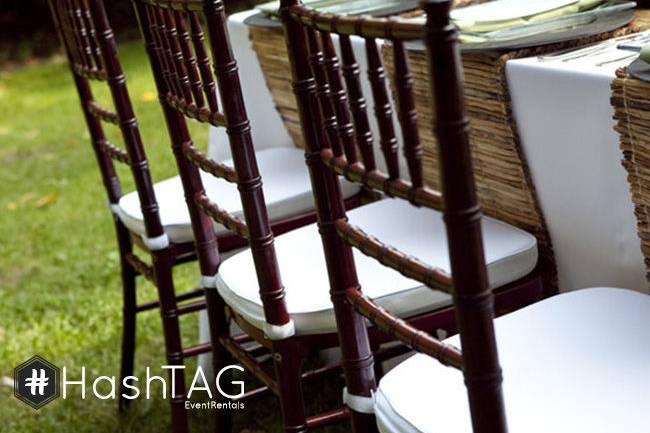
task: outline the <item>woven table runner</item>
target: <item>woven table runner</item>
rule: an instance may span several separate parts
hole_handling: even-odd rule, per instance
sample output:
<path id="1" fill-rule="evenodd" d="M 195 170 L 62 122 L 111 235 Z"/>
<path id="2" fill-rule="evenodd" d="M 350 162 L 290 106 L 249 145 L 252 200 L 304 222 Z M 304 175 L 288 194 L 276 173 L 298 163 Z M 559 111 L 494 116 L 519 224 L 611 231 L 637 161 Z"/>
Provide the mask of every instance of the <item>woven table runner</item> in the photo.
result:
<path id="1" fill-rule="evenodd" d="M 465 74 L 466 101 L 472 124 L 471 139 L 479 199 L 484 213 L 533 234 L 538 239 L 539 267 L 544 283 L 545 294 L 550 295 L 556 293 L 558 288 L 557 274 L 551 241 L 522 149 L 513 115 L 505 71 L 507 60 L 528 57 L 579 46 L 647 28 L 650 18 L 645 14 L 625 28 L 588 38 L 539 47 L 506 52 L 463 53 L 462 57 Z M 290 80 L 290 67 L 281 29 L 250 27 L 250 37 L 276 106 L 290 134 L 297 146 L 304 147 L 298 114 Z M 437 148 L 431 129 L 433 115 L 430 102 L 427 66 L 424 52 L 409 52 L 410 64 L 413 73 L 420 128 L 420 135 L 424 149 L 424 167 L 426 179 L 430 186 L 437 188 L 439 183 Z M 384 61 L 390 75 L 392 50 L 384 49 Z M 470 0 L 458 3 L 477 3 Z"/>
<path id="2" fill-rule="evenodd" d="M 617 71 L 616 76 L 611 85 L 612 93 L 611 102 L 614 109 L 615 129 L 618 133 L 620 138 L 620 146 L 623 156 L 622 163 L 628 174 L 628 181 L 637 221 L 637 229 L 646 268 L 646 278 L 650 283 L 650 84 L 629 76 L 626 68 L 622 68 Z"/>
<path id="3" fill-rule="evenodd" d="M 250 38 L 253 46 L 266 79 L 267 85 L 272 95 L 276 107 L 288 131 L 296 146 L 304 149 L 304 140 L 301 131 L 299 117 L 290 80 L 286 78 L 290 76 L 290 67 L 286 48 L 281 29 L 277 28 L 250 27 Z M 456 6 L 481 3 L 490 0 L 456 0 Z M 405 13 L 404 17 L 412 14 Z M 421 11 L 416 13 L 420 15 Z"/>

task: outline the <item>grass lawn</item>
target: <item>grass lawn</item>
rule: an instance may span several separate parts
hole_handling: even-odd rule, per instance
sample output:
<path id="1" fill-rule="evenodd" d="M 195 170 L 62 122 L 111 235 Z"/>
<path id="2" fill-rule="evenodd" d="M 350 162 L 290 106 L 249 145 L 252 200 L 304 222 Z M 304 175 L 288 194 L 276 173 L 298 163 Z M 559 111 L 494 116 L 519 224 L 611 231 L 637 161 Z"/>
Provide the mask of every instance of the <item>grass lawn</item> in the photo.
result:
<path id="1" fill-rule="evenodd" d="M 105 197 L 68 67 L 61 57 L 45 63 L 27 66 L 17 70 L 0 72 L 0 286 L 0 421 L 0 432 L 90 432 L 169 432 L 169 406 L 163 399 L 136 400 L 126 415 L 118 416 L 115 401 L 77 398 L 59 399 L 37 412 L 15 399 L 7 379 L 13 376 L 13 367 L 37 353 L 72 372 L 80 372 L 81 366 L 86 366 L 88 376 L 118 375 L 121 333 L 121 290 L 116 242 L 110 213 L 104 205 Z M 121 45 L 121 57 L 151 163 L 154 178 L 159 180 L 174 175 L 174 164 L 144 52 L 138 41 Z M 144 365 L 159 366 L 165 363 L 161 323 L 156 311 L 138 315 L 136 375 L 144 377 Z M 237 414 L 235 431 L 280 432 L 278 405 L 270 397 Z M 195 264 L 188 264 L 177 272 L 177 290 L 189 289 L 196 284 L 198 272 Z M 210 411 L 191 411 L 191 432 L 209 432 Z M 196 316 L 190 316 L 182 323 L 186 345 L 197 341 Z M 140 300 L 155 298 L 153 286 L 139 280 Z M 319 398 L 322 385 L 308 391 L 317 406 L 339 397 Z M 122 176 L 124 191 L 130 191 L 132 187 L 128 174 Z M 201 130 L 197 136 L 207 138 L 207 132 Z"/>

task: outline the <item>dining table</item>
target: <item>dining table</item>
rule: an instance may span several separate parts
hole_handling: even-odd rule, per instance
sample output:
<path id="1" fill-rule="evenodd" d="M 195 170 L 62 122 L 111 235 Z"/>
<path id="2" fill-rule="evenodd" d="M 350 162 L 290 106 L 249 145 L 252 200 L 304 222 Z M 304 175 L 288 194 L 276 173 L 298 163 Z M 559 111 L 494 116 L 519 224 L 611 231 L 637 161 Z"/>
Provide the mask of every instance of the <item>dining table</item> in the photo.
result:
<path id="1" fill-rule="evenodd" d="M 522 148 L 553 245 L 560 292 L 589 287 L 622 287 L 646 292 L 648 287 L 632 203 L 617 134 L 614 130 L 613 110 L 610 104 L 610 85 L 617 69 L 631 62 L 635 54 L 619 49 L 616 41 L 604 41 L 600 50 L 581 50 L 572 56 L 569 52 L 508 60 L 506 67 L 507 84 Z M 231 15 L 228 20 L 232 47 L 237 59 L 254 142 L 257 149 L 295 145 L 265 83 L 265 76 L 251 43 L 247 19 L 259 12 L 252 10 Z M 209 153 L 212 158 L 222 160 L 228 157 L 227 137 L 222 128 L 210 130 Z M 364 70 L 363 39 L 352 38 L 362 71 Z M 364 94 L 371 95 L 367 87 Z"/>

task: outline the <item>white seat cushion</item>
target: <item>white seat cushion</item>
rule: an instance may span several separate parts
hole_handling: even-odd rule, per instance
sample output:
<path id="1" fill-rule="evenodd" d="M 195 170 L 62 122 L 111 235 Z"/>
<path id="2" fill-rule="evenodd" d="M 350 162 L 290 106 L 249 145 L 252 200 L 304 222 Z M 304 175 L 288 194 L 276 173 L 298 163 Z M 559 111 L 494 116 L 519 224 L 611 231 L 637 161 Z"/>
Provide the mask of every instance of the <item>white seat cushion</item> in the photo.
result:
<path id="1" fill-rule="evenodd" d="M 510 433 L 615 433 L 647 433 L 650 428 L 650 412 L 648 408 L 648 395 L 650 388 L 650 296 L 622 289 L 597 288 L 581 290 L 553 297 L 497 319 L 495 323 L 500 359 L 504 376 L 504 395 Z M 418 354 L 404 361 L 382 378 L 375 396 L 375 412 L 380 431 L 384 433 L 468 433 L 472 431 L 466 392 L 461 372 L 442 365 L 426 355 Z M 459 341 L 457 336 L 446 341 L 458 347 Z"/>
<path id="2" fill-rule="evenodd" d="M 272 148 L 256 152 L 257 161 L 264 185 L 264 190 L 269 216 L 272 222 L 288 217 L 298 215 L 314 208 L 309 175 L 304 160 L 304 152 L 296 148 Z M 176 243 L 192 241 L 193 237 L 189 213 L 187 209 L 180 177 L 177 176 L 154 184 L 154 188 L 160 211 L 160 216 L 165 230 L 171 241 Z M 200 172 L 207 195 L 222 208 L 235 215 L 242 215 L 240 196 L 236 186 L 212 175 Z M 136 192 L 132 192 L 119 199 L 119 217 L 129 229 L 141 235 L 146 234 L 138 196 Z M 346 198 L 354 195 L 359 191 L 359 187 L 342 179 L 342 192 Z M 219 235 L 225 233 L 226 229 L 219 224 L 214 228 Z M 225 161 L 226 165 L 232 166 L 232 161 Z"/>
<path id="3" fill-rule="evenodd" d="M 336 329 L 329 292 L 329 283 L 320 236 L 315 225 L 310 225 L 275 238 L 275 245 L 281 276 L 286 292 L 286 302 L 298 334 L 332 332 Z M 450 271 L 445 229 L 440 213 L 427 209 L 417 209 L 402 200 L 386 199 L 356 209 L 348 213 L 351 222 L 385 242 L 436 267 Z M 425 287 L 420 283 L 403 276 L 355 250 L 355 258 L 359 279 L 364 292 L 390 311 L 402 317 L 407 317 L 450 304 L 450 296 Z M 492 287 L 498 287 L 527 275 L 535 268 L 537 260 L 536 238 L 521 230 L 490 218 L 483 218 L 483 227 L 489 276 Z M 264 317 L 255 271 L 250 250 L 245 250 L 224 261 L 220 269 L 219 293 L 231 307 L 256 326 L 262 328 Z"/>

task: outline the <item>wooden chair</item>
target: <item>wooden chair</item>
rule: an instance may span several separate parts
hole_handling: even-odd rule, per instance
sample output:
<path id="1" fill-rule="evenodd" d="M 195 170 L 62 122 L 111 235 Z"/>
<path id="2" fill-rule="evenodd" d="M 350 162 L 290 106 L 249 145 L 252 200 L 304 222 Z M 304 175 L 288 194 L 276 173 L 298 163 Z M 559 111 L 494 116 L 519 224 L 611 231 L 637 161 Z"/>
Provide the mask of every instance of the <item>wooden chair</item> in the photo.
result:
<path id="1" fill-rule="evenodd" d="M 460 66 L 455 27 L 448 18 L 452 0 L 423 0 L 427 23 L 325 14 L 304 6 L 297 0 L 281 0 L 281 12 L 293 67 L 294 84 L 308 149 L 308 159 L 319 209 L 319 224 L 331 282 L 331 294 L 337 319 L 347 383 L 345 394 L 355 432 L 444 432 L 506 433 L 506 409 L 516 431 L 610 431 L 614 426 L 625 425 L 625 431 L 644 431 L 647 427 L 646 411 L 635 401 L 648 390 L 650 368 L 647 363 L 650 316 L 650 297 L 619 289 L 592 289 L 556 296 L 496 319 L 497 340 L 493 321 L 501 290 L 493 284 L 489 219 L 482 218 L 476 197 Z M 379 205 L 374 203 L 345 214 L 338 191 L 337 173 L 380 190 L 425 214 L 424 220 L 444 219 L 445 233 L 437 233 L 432 226 L 411 228 L 420 232 L 422 244 L 442 235 L 448 245 L 448 263 L 436 263 L 426 248 L 415 255 L 406 254 L 389 236 L 370 236 L 356 226 L 353 214 Z M 374 289 L 360 272 L 359 255 L 353 255 L 353 248 L 395 271 L 420 282 L 431 290 L 452 296 L 459 335 L 443 343 L 380 304 L 372 295 Z M 348 47 L 352 36 L 365 37 L 375 98 L 384 94 L 383 69 L 376 54 L 376 38 L 383 38 L 394 51 L 398 116 L 404 136 L 404 151 L 411 180 L 401 179 L 395 144 L 389 125 L 381 133 L 388 174 L 377 172 L 367 134 L 361 134 L 365 122 L 357 84 L 359 73 Z M 427 46 L 441 168 L 441 193 L 423 184 L 410 77 L 405 43 L 423 40 Z M 372 362 L 372 333 L 377 328 L 419 352 L 386 374 L 377 386 Z M 338 34 L 347 82 L 347 94 L 356 129 L 358 152 L 331 128 L 342 121 L 336 111 L 337 95 L 343 94 L 337 78 L 325 77 L 339 63 L 331 46 L 331 34 Z M 386 96 L 375 110 L 390 125 L 390 102 Z M 497 341 L 506 370 L 506 394 L 504 399 Z M 626 400 L 612 414 L 610 395 Z M 385 218 L 385 213 L 374 213 L 377 219 Z M 604 332 L 609 344 L 601 344 Z M 376 326 L 367 329 L 366 319 Z M 605 393 L 598 385 L 607 385 Z"/>
<path id="2" fill-rule="evenodd" d="M 124 295 L 122 357 L 120 374 L 122 378 L 133 374 L 137 313 L 159 308 L 161 314 L 168 362 L 172 365 L 182 364 L 186 358 L 211 351 L 209 342 L 183 348 L 179 325 L 179 316 L 206 309 L 203 288 L 176 295 L 171 270 L 176 265 L 196 260 L 194 237 L 180 176 L 153 183 L 138 126 L 132 107 L 112 32 L 102 0 L 50 0 L 51 11 L 66 52 L 106 191 L 117 234 Z M 269 210 L 274 232 L 281 233 L 315 221 L 309 178 L 304 169 L 302 151 L 291 148 L 266 149 L 258 155 L 260 169 L 267 173 L 270 193 Z M 191 22 L 193 42 L 198 50 L 193 60 L 199 67 L 203 87 L 197 88 L 192 81 L 192 96 L 202 100 L 211 107 L 216 107 L 217 99 L 201 32 L 195 15 Z M 208 196 L 218 196 L 225 208 L 236 214 L 242 209 L 237 192 L 210 176 L 204 176 Z M 176 394 L 171 400 L 174 431 L 183 432 L 188 429 L 184 406 L 185 390 L 183 373 L 179 371 L 176 375 Z M 221 252 L 231 252 L 248 244 L 245 238 L 222 227 L 215 227 Z M 142 276 L 156 284 L 159 300 L 138 304 L 136 300 L 136 276 Z M 130 166 L 136 189 L 133 193 L 123 194 L 114 161 Z M 94 99 L 91 82 L 109 86 L 115 110 L 104 107 Z M 124 150 L 107 140 L 103 126 L 108 123 L 116 125 L 121 131 L 125 143 Z M 350 183 L 347 202 L 352 206 L 360 200 L 359 189 Z M 220 164 L 204 158 L 196 162 L 210 170 L 219 170 Z M 151 257 L 151 266 L 137 256 L 134 244 Z M 207 109 L 187 106 L 195 115 L 203 116 Z M 124 409 L 130 400 L 120 399 L 120 409 Z"/>
<path id="3" fill-rule="evenodd" d="M 136 314 L 158 308 L 162 317 L 167 357 L 170 364 L 183 364 L 183 358 L 210 351 L 210 344 L 205 344 L 182 348 L 178 316 L 205 309 L 205 299 L 183 302 L 203 297 L 203 291 L 199 289 L 176 295 L 172 277 L 172 267 L 195 259 L 193 241 L 177 241 L 168 235 L 160 210 L 138 126 L 126 86 L 126 81 L 118 58 L 114 37 L 101 0 L 49 0 L 51 11 L 68 59 L 90 135 L 93 148 L 108 197 L 108 205 L 112 212 L 118 241 L 123 289 L 123 333 L 120 378 L 133 375 L 134 364 Z M 138 304 L 136 298 L 136 276 L 142 276 L 156 284 L 159 300 Z M 136 187 L 135 193 L 123 195 L 114 161 L 128 165 Z M 95 100 L 90 82 L 99 82 L 109 87 L 115 110 L 105 107 Z M 104 132 L 104 123 L 116 125 L 120 129 L 125 145 L 125 150 L 108 141 Z M 151 258 L 152 266 L 139 258 L 134 249 L 134 244 L 143 249 Z M 130 215 L 124 208 L 124 201 L 136 203 L 137 216 Z M 130 401 L 121 397 L 119 403 L 120 410 L 124 409 Z M 177 387 L 183 384 L 182 373 L 179 376 Z M 130 394 L 129 390 L 121 388 L 120 394 Z M 185 415 L 176 409 L 177 418 Z M 182 202 L 182 194 L 178 199 Z"/>
<path id="4" fill-rule="evenodd" d="M 269 225 L 266 206 L 234 57 L 229 42 L 222 1 L 213 0 L 141 0 L 134 2 L 146 43 L 191 216 L 210 319 L 214 369 L 219 370 L 234 358 L 280 398 L 286 431 L 297 432 L 345 419 L 348 414 L 346 408 L 336 408 L 329 412 L 308 416 L 304 410 L 303 379 L 336 370 L 338 366 L 328 366 L 316 372 L 303 372 L 301 367 L 308 354 L 338 345 L 334 309 L 348 310 L 348 306 L 337 303 L 333 309 L 327 293 L 328 278 L 317 227 L 313 225 L 294 230 L 274 239 Z M 333 68 L 326 77 L 338 86 L 336 91 L 320 94 L 321 102 L 336 94 L 337 120 L 321 124 L 317 112 L 300 105 L 306 137 L 317 140 L 307 152 L 317 194 L 317 208 L 321 214 L 346 211 L 340 188 L 360 180 L 353 175 L 348 176 L 353 182 L 337 179 L 336 174 L 315 161 L 321 130 L 344 141 L 350 158 L 354 157 L 354 142 L 370 143 L 362 118 L 363 103 L 357 98 L 350 98 L 353 116 L 349 116 L 339 71 Z M 514 241 L 495 249 L 494 283 L 499 289 L 500 306 L 508 311 L 528 303 L 539 296 L 541 289 L 539 278 L 533 271 L 536 264 L 536 245 L 534 237 L 491 219 L 493 232 L 509 234 Z M 392 277 L 382 266 L 369 261 L 362 271 L 376 279 L 378 289 L 374 292 L 387 305 L 397 306 L 402 316 L 425 329 L 455 329 L 450 297 L 436 295 L 415 281 L 402 276 Z M 399 237 L 404 234 L 410 247 L 418 250 L 423 230 L 411 230 L 426 222 L 418 212 L 408 212 L 409 206 L 395 205 L 396 201 L 384 200 L 375 205 L 364 206 L 350 213 Z M 210 161 L 194 146 L 187 124 L 188 118 L 228 129 L 233 166 Z M 240 219 L 225 210 L 217 197 L 208 198 L 202 183 L 202 170 L 235 184 L 240 192 L 244 218 Z M 213 226 L 215 222 L 248 239 L 251 248 L 221 261 Z M 211 65 L 214 70 L 223 107 L 206 105 L 196 94 L 212 76 L 201 76 L 197 65 Z M 272 354 L 272 367 L 257 357 L 263 352 L 249 350 L 229 332 L 228 318 L 232 318 L 249 336 Z M 369 342 L 378 360 L 404 352 L 404 347 L 380 347 L 393 339 L 372 328 Z M 404 182 L 364 176 L 363 186 L 398 195 L 407 193 L 410 187 Z M 361 364 L 372 369 L 372 355 L 347 353 L 348 376 Z M 200 38 L 189 38 L 186 33 L 202 34 L 201 17 L 206 24 L 212 59 L 208 58 Z M 351 258 L 350 251 L 338 250 L 325 258 L 332 263 L 344 263 Z M 218 412 L 217 426 L 225 432 L 231 427 L 227 412 Z M 412 199 L 425 204 L 433 195 L 421 187 Z M 333 46 L 326 44 L 329 66 L 337 67 Z M 329 200 L 319 188 L 337 188 L 337 200 Z M 403 216 L 408 221 L 405 232 L 392 223 Z M 352 402 L 359 394 L 353 384 L 345 399 Z M 349 331 L 360 332 L 366 325 L 358 319 Z M 394 151 L 394 140 L 388 137 L 384 142 L 386 150 Z M 298 80 L 296 86 L 297 91 L 315 89 Z M 447 254 L 445 243 L 439 243 L 436 256 Z M 348 72 L 348 89 L 353 87 L 355 77 Z M 331 225 L 321 224 L 320 230 L 326 232 L 332 229 Z M 331 173 L 324 183 L 317 180 L 326 173 Z M 336 287 L 348 286 L 346 280 L 339 280 Z M 369 146 L 364 146 L 361 153 L 368 157 Z M 307 52 L 301 52 L 303 62 L 310 58 Z M 407 276 L 416 275 L 411 269 L 404 269 Z M 395 261 L 395 256 L 385 255 L 387 261 Z"/>

